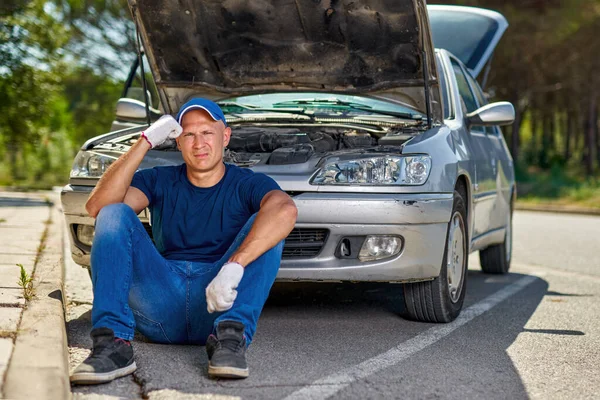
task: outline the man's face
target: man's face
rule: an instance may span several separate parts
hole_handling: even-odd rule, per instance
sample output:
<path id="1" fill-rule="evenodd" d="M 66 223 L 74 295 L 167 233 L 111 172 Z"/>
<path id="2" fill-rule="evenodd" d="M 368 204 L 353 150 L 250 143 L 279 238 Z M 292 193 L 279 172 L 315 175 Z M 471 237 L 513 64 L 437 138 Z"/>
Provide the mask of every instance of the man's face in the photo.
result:
<path id="1" fill-rule="evenodd" d="M 196 172 L 208 172 L 218 168 L 223 158 L 223 151 L 229 142 L 231 133 L 231 129 L 225 126 L 222 121 L 214 121 L 209 114 L 202 110 L 190 110 L 184 114 L 181 125 L 183 129 L 182 134 L 176 139 L 179 150 L 181 151 L 185 162 L 190 169 Z"/>

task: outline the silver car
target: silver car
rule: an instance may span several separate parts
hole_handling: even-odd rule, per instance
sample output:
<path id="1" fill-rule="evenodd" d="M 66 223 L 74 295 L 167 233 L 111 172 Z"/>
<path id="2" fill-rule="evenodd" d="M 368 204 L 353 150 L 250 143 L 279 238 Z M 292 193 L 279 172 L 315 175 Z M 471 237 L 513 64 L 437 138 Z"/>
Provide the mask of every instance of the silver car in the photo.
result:
<path id="1" fill-rule="evenodd" d="M 488 103 L 475 77 L 488 74 L 491 54 L 508 24 L 499 13 L 475 8 L 448 6 L 426 6 L 424 0 L 398 0 L 335 2 L 297 2 L 295 7 L 279 7 L 276 2 L 193 2 L 193 10 L 174 2 L 160 2 L 162 9 L 130 0 L 154 82 L 146 82 L 158 98 L 153 105 L 151 92 L 143 97 L 149 104 L 130 98 L 119 99 L 114 126 L 122 129 L 87 141 L 76 156 L 68 185 L 62 191 L 62 203 L 70 234 L 73 260 L 88 267 L 95 223 L 83 208 L 89 194 L 105 169 L 131 146 L 147 123 L 164 113 L 174 114 L 191 96 L 207 97 L 219 102 L 233 131 L 224 160 L 272 176 L 295 201 L 299 214 L 296 226 L 286 240 L 278 279 L 293 281 L 378 281 L 403 283 L 407 312 L 413 320 L 447 323 L 459 315 L 465 295 L 468 253 L 479 250 L 484 273 L 506 273 L 510 267 L 512 207 L 516 195 L 513 162 L 498 126 L 514 121 L 514 109 L 509 102 Z M 184 162 L 172 141 L 148 153 L 140 169 Z M 148 210 L 138 216 L 152 235 Z"/>

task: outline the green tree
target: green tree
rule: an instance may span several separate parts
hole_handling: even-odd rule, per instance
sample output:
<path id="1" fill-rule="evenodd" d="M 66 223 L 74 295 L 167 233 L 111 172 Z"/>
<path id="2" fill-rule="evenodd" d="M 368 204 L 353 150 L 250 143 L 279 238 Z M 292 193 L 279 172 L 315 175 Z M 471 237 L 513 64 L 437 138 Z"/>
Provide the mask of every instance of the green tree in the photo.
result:
<path id="1" fill-rule="evenodd" d="M 119 95 L 121 84 L 104 73 L 99 65 L 82 67 L 82 58 L 73 54 L 77 43 L 83 45 L 79 38 L 72 5 L 67 2 L 38 0 L 26 1 L 12 0 L 0 8 L 0 156 L 0 184 L 22 184 L 48 187 L 54 184 L 64 183 L 77 145 L 81 145 L 85 139 L 107 131 L 113 117 L 115 103 Z M 88 15 L 79 13 L 82 18 L 78 24 Z"/>
<path id="2" fill-rule="evenodd" d="M 61 4 L 64 11 L 64 19 L 71 32 L 71 37 L 66 50 L 79 64 L 93 69 L 101 74 L 114 75 L 119 75 L 129 67 L 136 55 L 135 27 L 128 7 L 127 0 L 63 0 Z"/>
<path id="3" fill-rule="evenodd" d="M 106 76 L 101 76 L 88 67 L 77 67 L 71 69 L 63 78 L 64 93 L 69 105 L 69 111 L 73 119 L 74 129 L 72 138 L 76 143 L 81 144 L 88 139 L 108 131 L 115 116 L 114 107 L 121 94 L 123 83 Z"/>

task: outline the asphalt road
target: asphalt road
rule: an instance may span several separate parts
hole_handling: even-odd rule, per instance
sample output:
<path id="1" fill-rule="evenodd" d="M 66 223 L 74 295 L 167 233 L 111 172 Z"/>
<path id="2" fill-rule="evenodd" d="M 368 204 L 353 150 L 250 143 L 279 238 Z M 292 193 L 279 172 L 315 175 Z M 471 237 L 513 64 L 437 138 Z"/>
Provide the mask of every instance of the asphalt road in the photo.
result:
<path id="1" fill-rule="evenodd" d="M 454 323 L 441 325 L 413 322 L 405 319 L 401 286 L 392 284 L 276 284 L 261 318 L 255 339 L 248 353 L 250 378 L 239 381 L 210 380 L 207 376 L 207 358 L 203 347 L 149 344 L 139 340 L 134 341 L 138 371 L 133 375 L 105 385 L 71 388 L 75 399 L 119 398 L 181 399 L 360 399 L 401 398 L 572 399 L 598 398 L 600 391 L 600 306 L 598 302 L 600 291 L 600 217 L 528 212 L 516 212 L 514 224 L 514 253 L 511 273 L 505 276 L 488 276 L 479 272 L 477 252 L 471 255 L 467 295 L 462 315 Z M 72 368 L 88 355 L 90 345 L 90 285 L 87 273 L 73 263 L 67 263 L 68 331 Z"/>

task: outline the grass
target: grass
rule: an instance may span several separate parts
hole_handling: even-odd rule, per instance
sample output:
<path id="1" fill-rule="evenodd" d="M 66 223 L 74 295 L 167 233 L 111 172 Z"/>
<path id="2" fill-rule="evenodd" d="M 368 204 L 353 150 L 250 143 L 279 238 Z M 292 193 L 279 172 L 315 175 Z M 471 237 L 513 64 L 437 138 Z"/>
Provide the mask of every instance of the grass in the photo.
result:
<path id="1" fill-rule="evenodd" d="M 541 170 L 534 167 L 530 167 L 524 170 L 517 168 L 517 184 L 518 202 L 526 204 L 538 204 L 564 206 L 571 206 L 589 208 L 600 209 L 600 175 L 589 177 L 583 177 L 575 171 L 558 166 L 554 166 L 549 170 Z"/>
<path id="2" fill-rule="evenodd" d="M 23 296 L 26 301 L 30 301 L 35 295 L 35 289 L 33 286 L 33 276 L 28 275 L 22 264 L 16 264 L 20 269 L 20 275 L 17 284 L 22 288 L 23 292 Z M 50 217 L 43 222 L 46 226 L 43 233 L 39 244 L 37 250 L 36 257 L 34 263 L 36 267 L 43 252 L 46 248 L 46 243 L 48 235 L 49 230 L 49 226 L 52 222 L 52 218 Z M 46 201 L 49 202 L 49 199 Z"/>
<path id="3" fill-rule="evenodd" d="M 22 264 L 16 264 L 20 269 L 20 276 L 17 284 L 22 288 L 23 292 L 23 296 L 27 302 L 35 296 L 35 291 L 33 287 L 33 277 L 28 275 L 24 268 Z"/>

